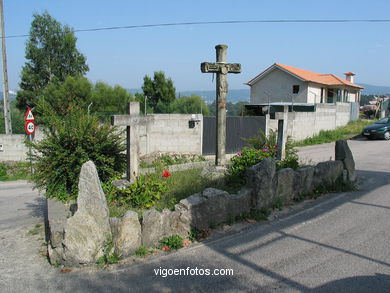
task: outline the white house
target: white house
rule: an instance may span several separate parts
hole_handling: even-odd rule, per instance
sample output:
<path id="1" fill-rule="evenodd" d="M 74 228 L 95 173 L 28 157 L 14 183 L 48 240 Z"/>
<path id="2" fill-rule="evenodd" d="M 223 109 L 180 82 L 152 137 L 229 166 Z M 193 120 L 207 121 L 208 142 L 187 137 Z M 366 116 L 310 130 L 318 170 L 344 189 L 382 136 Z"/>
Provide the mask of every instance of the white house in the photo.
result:
<path id="1" fill-rule="evenodd" d="M 275 63 L 247 83 L 251 88 L 250 95 L 250 104 L 255 105 L 261 105 L 273 103 L 311 104 L 345 102 L 360 102 L 360 91 L 364 88 L 354 83 L 354 73 L 350 72 L 345 72 L 346 78 L 344 79 L 332 74 L 323 74 L 310 71 L 286 65 Z"/>

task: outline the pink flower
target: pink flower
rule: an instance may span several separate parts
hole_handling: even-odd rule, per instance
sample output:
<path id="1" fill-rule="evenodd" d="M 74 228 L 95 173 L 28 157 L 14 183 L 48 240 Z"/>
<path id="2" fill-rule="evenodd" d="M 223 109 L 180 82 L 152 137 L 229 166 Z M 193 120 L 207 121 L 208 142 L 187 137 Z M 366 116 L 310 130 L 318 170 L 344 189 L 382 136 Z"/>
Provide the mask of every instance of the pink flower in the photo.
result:
<path id="1" fill-rule="evenodd" d="M 237 152 L 236 154 L 237 156 L 241 156 L 243 154 L 241 152 Z"/>
<path id="2" fill-rule="evenodd" d="M 263 148 L 261 149 L 263 152 L 267 152 L 268 150 L 268 148 Z"/>
<path id="3" fill-rule="evenodd" d="M 164 246 L 160 249 L 167 252 L 171 250 L 168 246 Z"/>

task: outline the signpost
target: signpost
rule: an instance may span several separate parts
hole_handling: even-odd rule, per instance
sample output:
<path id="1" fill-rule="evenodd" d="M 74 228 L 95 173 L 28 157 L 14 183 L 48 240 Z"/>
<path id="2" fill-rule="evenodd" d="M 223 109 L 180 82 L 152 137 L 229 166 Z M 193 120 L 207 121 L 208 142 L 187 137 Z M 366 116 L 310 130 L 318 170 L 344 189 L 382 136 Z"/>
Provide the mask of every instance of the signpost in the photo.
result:
<path id="1" fill-rule="evenodd" d="M 34 117 L 31 109 L 29 108 L 28 108 L 25 115 L 24 120 L 25 122 L 26 120 L 25 127 L 24 126 L 26 133 L 29 137 L 30 143 L 33 139 L 32 135 L 35 133 L 36 128 L 34 122 L 35 118 Z M 29 162 L 31 162 L 31 173 L 34 173 L 34 170 L 32 166 L 32 161 Z M 31 160 L 31 147 L 29 147 L 29 151 L 30 159 Z"/>

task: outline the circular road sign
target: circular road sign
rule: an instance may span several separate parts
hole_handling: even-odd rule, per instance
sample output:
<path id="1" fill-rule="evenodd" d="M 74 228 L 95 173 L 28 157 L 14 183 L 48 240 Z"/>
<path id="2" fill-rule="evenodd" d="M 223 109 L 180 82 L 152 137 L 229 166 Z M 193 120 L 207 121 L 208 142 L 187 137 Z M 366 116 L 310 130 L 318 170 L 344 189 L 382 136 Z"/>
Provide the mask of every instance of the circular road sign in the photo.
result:
<path id="1" fill-rule="evenodd" d="M 29 121 L 25 123 L 25 130 L 28 135 L 30 135 L 34 134 L 35 130 L 35 126 L 34 122 L 30 121 Z"/>

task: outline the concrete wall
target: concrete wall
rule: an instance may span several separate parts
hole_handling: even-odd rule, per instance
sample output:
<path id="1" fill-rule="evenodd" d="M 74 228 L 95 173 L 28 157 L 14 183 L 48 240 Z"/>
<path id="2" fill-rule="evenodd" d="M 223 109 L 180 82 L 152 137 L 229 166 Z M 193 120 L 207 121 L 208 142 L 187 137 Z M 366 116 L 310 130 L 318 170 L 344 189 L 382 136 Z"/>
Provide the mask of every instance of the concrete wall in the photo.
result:
<path id="1" fill-rule="evenodd" d="M 195 128 L 189 128 L 189 121 L 194 118 L 192 114 L 155 114 L 147 116 L 146 122 L 140 124 L 139 132 L 140 138 L 140 155 L 144 155 L 156 152 L 169 152 L 202 154 L 203 120 L 203 115 L 199 114 L 195 114 L 195 120 L 200 120 L 195 123 Z M 0 145 L 3 145 L 3 151 L 0 150 L 0 161 L 23 161 L 27 160 L 27 155 L 28 149 L 24 144 L 24 140 L 28 136 L 22 134 L 18 135 L 0 135 Z M 34 139 L 38 140 L 43 138 L 43 133 L 38 128 Z M 120 127 L 123 131 L 122 135 L 126 137 L 126 127 Z"/>
<path id="2" fill-rule="evenodd" d="M 293 140 L 301 140 L 317 134 L 322 130 L 332 130 L 340 126 L 346 125 L 351 119 L 350 113 L 351 103 L 337 103 L 335 104 L 316 104 L 316 112 L 289 112 L 288 115 L 287 135 L 292 137 Z M 277 119 L 282 119 L 282 113 L 277 113 L 276 117 L 267 121 L 267 128 L 275 130 L 278 128 Z"/>
<path id="3" fill-rule="evenodd" d="M 27 154 L 28 150 L 24 143 L 25 138 L 26 140 L 26 135 L 20 134 L 9 135 L 1 134 L 0 137 L 0 145 L 3 147 L 0 147 L 0 161 L 25 161 L 27 158 Z"/>
<path id="4" fill-rule="evenodd" d="M 270 102 L 291 102 L 291 98 L 293 95 L 294 102 L 306 103 L 308 94 L 307 87 L 307 83 L 302 81 L 283 71 L 277 68 L 274 69 L 274 70 L 255 83 L 251 88 L 251 99 L 250 97 L 251 104 L 264 104 L 269 102 L 268 98 L 270 98 Z M 298 94 L 293 94 L 293 85 L 299 85 L 300 89 Z"/>
<path id="5" fill-rule="evenodd" d="M 201 114 L 195 114 L 195 120 L 200 120 L 195 123 L 195 128 L 189 128 L 189 121 L 194 118 L 192 114 L 155 114 L 147 116 L 147 122 L 141 125 L 139 130 L 140 140 L 140 154 L 143 155 L 149 154 L 155 152 L 169 152 L 202 154 L 203 117 Z"/>
<path id="6" fill-rule="evenodd" d="M 27 154 L 29 150 L 25 145 L 24 142 L 28 137 L 27 135 L 23 134 L 14 134 L 10 135 L 0 134 L 0 161 L 27 161 Z M 37 127 L 36 131 L 33 137 L 34 140 L 39 140 L 43 138 L 43 132 Z"/>

